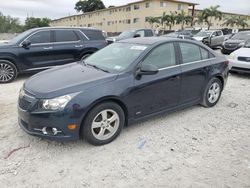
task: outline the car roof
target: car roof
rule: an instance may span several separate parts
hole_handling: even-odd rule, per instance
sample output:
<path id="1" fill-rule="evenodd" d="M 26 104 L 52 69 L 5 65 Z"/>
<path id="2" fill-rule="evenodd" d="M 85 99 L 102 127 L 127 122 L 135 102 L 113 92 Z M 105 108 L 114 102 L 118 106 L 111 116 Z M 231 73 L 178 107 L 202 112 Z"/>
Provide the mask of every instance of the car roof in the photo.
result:
<path id="1" fill-rule="evenodd" d="M 200 46 L 200 43 L 196 43 L 195 41 L 188 40 L 176 38 L 165 37 L 159 36 L 161 37 L 143 37 L 133 38 L 125 39 L 118 42 L 121 43 L 128 43 L 144 45 L 153 45 L 157 43 L 161 43 L 169 41 L 169 42 L 173 41 L 172 42 L 176 41 L 177 42 L 185 42 L 183 41 L 199 44 Z"/>
<path id="2" fill-rule="evenodd" d="M 35 31 L 36 30 L 51 29 L 76 29 L 87 30 L 91 30 L 102 31 L 102 30 L 90 27 L 64 27 L 61 26 L 57 27 L 43 27 L 31 29 L 31 30 Z"/>

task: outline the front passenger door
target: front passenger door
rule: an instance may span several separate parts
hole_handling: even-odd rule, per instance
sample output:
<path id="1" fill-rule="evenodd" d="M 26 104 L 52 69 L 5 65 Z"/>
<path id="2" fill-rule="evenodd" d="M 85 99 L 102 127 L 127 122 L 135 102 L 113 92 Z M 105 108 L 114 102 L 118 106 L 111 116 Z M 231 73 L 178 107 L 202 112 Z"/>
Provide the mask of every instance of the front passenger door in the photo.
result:
<path id="1" fill-rule="evenodd" d="M 160 111 L 167 109 L 176 107 L 179 103 L 180 85 L 180 78 L 179 76 L 181 71 L 177 59 L 178 59 L 175 52 L 175 47 L 174 43 L 166 43 L 158 46 L 153 49 L 147 57 L 143 60 L 141 65 L 144 64 L 151 64 L 157 67 L 159 71 L 156 75 L 144 75 L 140 78 L 135 79 L 135 85 L 133 90 L 127 100 L 131 100 L 127 103 L 132 103 L 134 107 L 132 107 L 135 118 L 151 114 Z"/>
<path id="2" fill-rule="evenodd" d="M 30 69 L 37 68 L 47 67 L 53 65 L 54 58 L 53 55 L 53 51 L 52 53 L 53 46 L 51 42 L 51 31 L 49 30 L 43 30 L 37 32 L 30 35 L 26 40 L 31 42 L 31 45 L 26 47 L 20 47 L 19 50 L 19 58 L 20 60 L 24 65 Z"/>

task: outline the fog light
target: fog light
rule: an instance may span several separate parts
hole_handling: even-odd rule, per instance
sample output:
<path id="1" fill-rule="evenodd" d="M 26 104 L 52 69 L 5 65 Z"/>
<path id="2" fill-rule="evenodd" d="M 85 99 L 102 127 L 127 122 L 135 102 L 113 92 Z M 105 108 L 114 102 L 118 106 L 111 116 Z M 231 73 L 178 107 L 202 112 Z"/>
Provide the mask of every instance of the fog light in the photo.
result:
<path id="1" fill-rule="evenodd" d="M 48 127 L 43 127 L 41 131 L 44 135 L 54 135 L 54 136 L 58 134 L 58 133 L 62 133 L 62 131 L 60 131 L 56 128 Z M 36 130 L 38 130 L 37 128 Z"/>
<path id="2" fill-rule="evenodd" d="M 48 134 L 47 129 L 47 127 L 43 127 L 42 132 L 45 136 L 46 135 Z"/>
<path id="3" fill-rule="evenodd" d="M 76 125 L 75 124 L 72 124 L 67 126 L 68 128 L 68 129 L 72 130 L 76 129 Z"/>
<path id="4" fill-rule="evenodd" d="M 61 131 L 58 131 L 57 128 L 52 128 L 52 131 L 54 135 L 58 135 L 56 134 L 61 133 Z"/>

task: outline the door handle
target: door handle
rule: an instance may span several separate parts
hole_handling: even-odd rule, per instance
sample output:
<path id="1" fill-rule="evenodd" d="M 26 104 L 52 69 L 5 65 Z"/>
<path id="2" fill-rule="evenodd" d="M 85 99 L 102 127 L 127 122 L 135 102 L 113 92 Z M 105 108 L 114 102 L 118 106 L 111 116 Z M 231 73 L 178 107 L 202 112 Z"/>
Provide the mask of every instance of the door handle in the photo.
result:
<path id="1" fill-rule="evenodd" d="M 84 46 L 82 45 L 75 45 L 76 48 L 80 48 Z"/>
<path id="2" fill-rule="evenodd" d="M 54 48 L 52 47 L 45 47 L 42 49 L 46 50 L 50 50 Z"/>

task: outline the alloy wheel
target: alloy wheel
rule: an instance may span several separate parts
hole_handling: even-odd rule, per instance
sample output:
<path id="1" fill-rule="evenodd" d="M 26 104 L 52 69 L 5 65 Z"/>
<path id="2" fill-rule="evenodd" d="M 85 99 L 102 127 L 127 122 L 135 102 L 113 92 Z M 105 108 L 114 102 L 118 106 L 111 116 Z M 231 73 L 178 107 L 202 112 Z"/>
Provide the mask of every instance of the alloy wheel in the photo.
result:
<path id="1" fill-rule="evenodd" d="M 219 84 L 215 82 L 216 83 L 213 83 L 210 87 L 208 91 L 208 101 L 213 104 L 214 103 L 219 99 L 220 95 L 220 93 L 221 89 Z"/>
<path id="2" fill-rule="evenodd" d="M 104 109 L 106 110 L 103 110 L 95 116 L 91 126 L 92 133 L 95 138 L 99 140 L 106 140 L 112 137 L 117 131 L 119 127 L 120 121 L 120 119 L 118 113 L 113 110 L 109 109 Z"/>
<path id="3" fill-rule="evenodd" d="M 15 75 L 15 71 L 13 67 L 9 64 L 5 63 L 0 63 L 0 82 L 7 82 L 11 80 Z"/>

